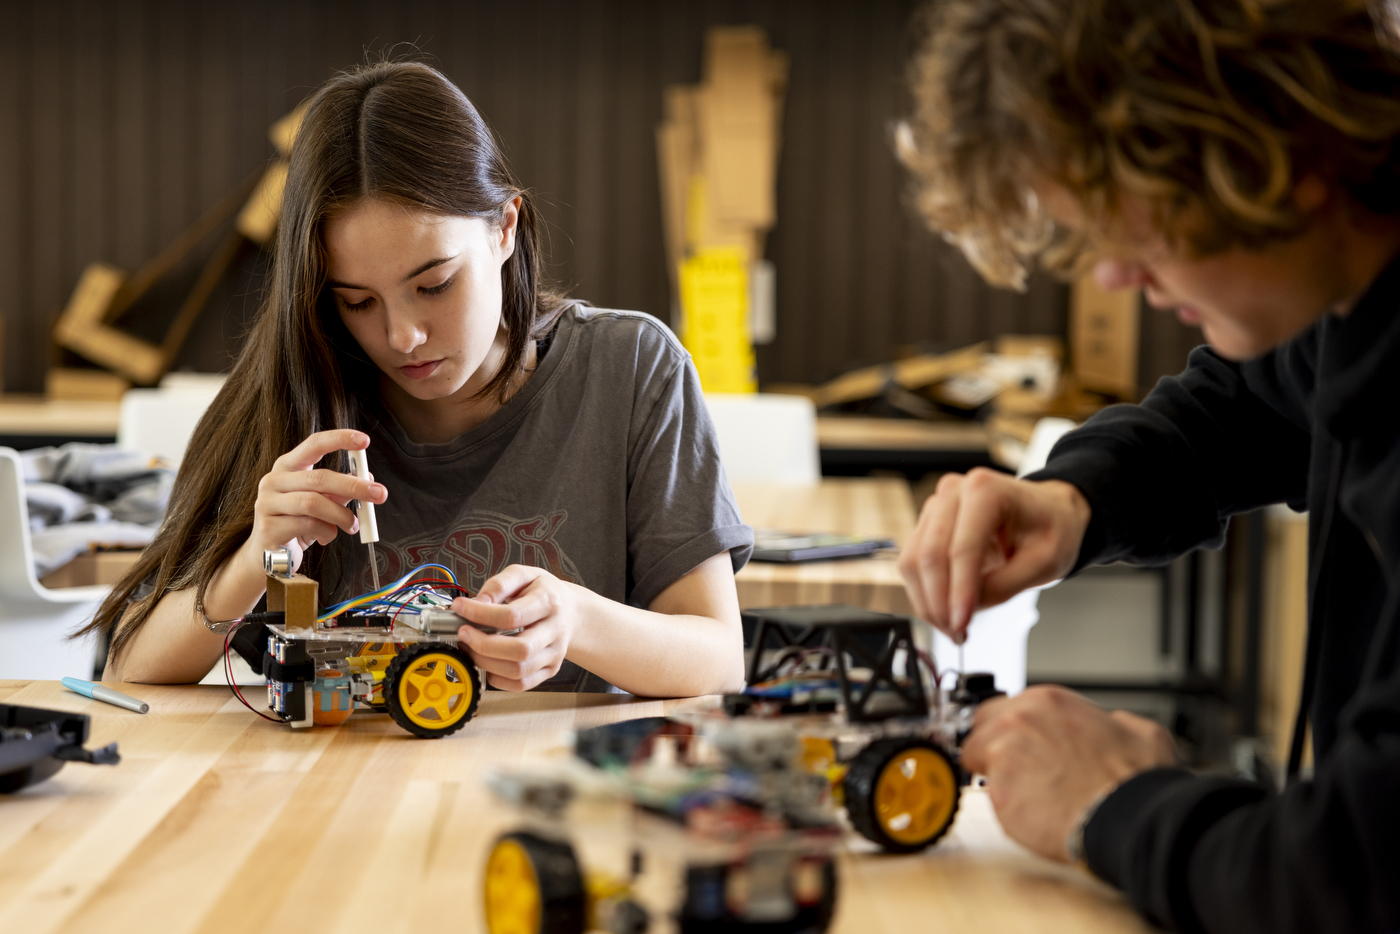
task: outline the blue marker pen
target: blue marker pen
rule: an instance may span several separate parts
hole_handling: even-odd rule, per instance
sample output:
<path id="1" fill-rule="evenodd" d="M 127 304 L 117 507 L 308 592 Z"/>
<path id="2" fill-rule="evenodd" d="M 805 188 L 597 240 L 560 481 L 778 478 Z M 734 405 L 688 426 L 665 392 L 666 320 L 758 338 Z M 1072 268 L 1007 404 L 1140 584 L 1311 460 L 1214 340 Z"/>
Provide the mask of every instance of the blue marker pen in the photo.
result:
<path id="1" fill-rule="evenodd" d="M 106 687 L 92 682 L 70 677 L 62 677 L 61 684 L 66 688 L 87 697 L 143 714 L 149 712 L 149 704 Z"/>

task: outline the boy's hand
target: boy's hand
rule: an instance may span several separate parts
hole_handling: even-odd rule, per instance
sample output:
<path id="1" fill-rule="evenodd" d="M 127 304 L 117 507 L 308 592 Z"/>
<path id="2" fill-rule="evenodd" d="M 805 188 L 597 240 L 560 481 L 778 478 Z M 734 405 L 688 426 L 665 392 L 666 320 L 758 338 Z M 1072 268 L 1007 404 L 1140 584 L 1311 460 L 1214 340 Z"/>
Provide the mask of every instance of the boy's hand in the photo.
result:
<path id="1" fill-rule="evenodd" d="M 490 634 L 464 624 L 459 630 L 459 639 L 487 675 L 488 682 L 498 689 L 510 691 L 529 691 L 557 673 L 562 666 L 578 617 L 577 586 L 560 580 L 546 570 L 534 566 L 511 565 L 487 581 L 474 598 L 458 597 L 451 609 L 464 619 L 502 631 L 524 629 L 516 636 Z"/>
<path id="2" fill-rule="evenodd" d="M 1064 576 L 1073 567 L 1090 519 L 1090 506 L 1074 486 L 1060 481 L 1028 482 L 978 467 L 966 475 L 945 474 L 923 507 L 914 533 L 908 538 L 898 562 L 915 613 L 960 644 L 965 638 L 967 626 L 976 610 L 1001 603 L 1023 590 Z"/>
<path id="3" fill-rule="evenodd" d="M 986 776 L 988 793 L 1006 834 L 1040 855 L 1067 862 L 1066 840 L 1093 800 L 1131 776 L 1151 768 L 1176 764 L 1175 749 L 1170 735 L 1159 724 L 1124 711 L 1107 712 L 1080 695 L 1058 686 L 1035 686 L 1013 698 L 988 700 L 976 711 L 975 726 L 962 747 L 962 764 L 971 772 Z"/>

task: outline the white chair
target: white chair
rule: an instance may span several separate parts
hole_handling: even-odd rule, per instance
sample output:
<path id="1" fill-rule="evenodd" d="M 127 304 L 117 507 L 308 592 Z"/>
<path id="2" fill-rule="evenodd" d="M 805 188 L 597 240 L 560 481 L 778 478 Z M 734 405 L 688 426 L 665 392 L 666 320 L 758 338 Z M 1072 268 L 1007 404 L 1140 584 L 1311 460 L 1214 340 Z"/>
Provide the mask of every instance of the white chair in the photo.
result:
<path id="1" fill-rule="evenodd" d="M 40 584 L 35 574 L 25 493 L 23 464 L 15 450 L 0 446 L 0 679 L 31 679 L 56 680 L 67 675 L 91 680 L 95 657 L 95 645 L 92 639 L 70 640 L 68 636 L 90 620 L 110 589 L 106 585 L 51 589 Z"/>
<path id="2" fill-rule="evenodd" d="M 1030 631 L 1039 620 L 1038 600 L 1041 591 L 1058 583 L 1053 583 L 1026 590 L 1003 603 L 977 612 L 967 630 L 967 638 L 962 648 L 964 671 L 989 671 L 995 674 L 998 687 L 1014 696 L 1026 687 L 1027 647 Z M 1018 471 L 1021 478 L 1043 467 L 1054 444 L 1077 424 L 1064 418 L 1043 418 L 1037 422 Z M 942 669 L 952 668 L 959 652 L 958 647 L 942 633 L 934 632 L 934 655 Z"/>
<path id="3" fill-rule="evenodd" d="M 223 375 L 189 374 L 170 374 L 157 389 L 130 389 L 122 396 L 117 444 L 165 458 L 175 467 L 182 459 L 193 431 L 221 387 L 224 379 Z"/>
<path id="4" fill-rule="evenodd" d="M 816 410 L 811 400 L 801 396 L 778 394 L 706 394 L 705 399 L 718 439 L 722 464 L 731 483 L 749 483 L 799 485 L 816 485 L 821 478 L 816 427 Z"/>

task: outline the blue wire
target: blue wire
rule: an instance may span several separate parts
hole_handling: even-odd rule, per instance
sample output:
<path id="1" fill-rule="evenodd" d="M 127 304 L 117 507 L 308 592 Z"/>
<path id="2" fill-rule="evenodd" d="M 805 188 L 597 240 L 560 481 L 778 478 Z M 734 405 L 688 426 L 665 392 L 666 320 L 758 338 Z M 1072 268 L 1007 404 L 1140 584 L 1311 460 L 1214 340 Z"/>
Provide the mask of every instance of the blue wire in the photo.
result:
<path id="1" fill-rule="evenodd" d="M 378 591 L 380 597 L 365 604 L 360 608 L 369 608 L 383 603 L 399 592 L 408 589 L 408 583 L 413 577 L 426 570 L 435 569 L 443 571 L 452 583 L 456 584 L 456 577 L 452 570 L 440 564 L 426 564 L 415 568 L 394 583 Z M 345 607 L 367 596 L 372 591 L 357 595 L 326 609 L 320 616 L 328 617 L 337 613 Z M 388 604 L 396 607 L 398 604 Z M 423 584 L 428 585 L 428 581 Z"/>

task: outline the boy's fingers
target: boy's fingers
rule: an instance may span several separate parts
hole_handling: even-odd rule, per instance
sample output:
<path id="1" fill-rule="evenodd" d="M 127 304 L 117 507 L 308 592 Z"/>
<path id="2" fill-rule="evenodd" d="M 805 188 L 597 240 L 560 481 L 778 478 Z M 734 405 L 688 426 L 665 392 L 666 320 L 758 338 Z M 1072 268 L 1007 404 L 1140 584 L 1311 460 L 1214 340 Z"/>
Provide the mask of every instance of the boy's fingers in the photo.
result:
<path id="1" fill-rule="evenodd" d="M 949 530 L 956 517 L 958 488 L 962 477 L 947 473 L 939 480 L 935 493 L 923 504 L 917 523 L 900 556 L 898 566 L 916 615 L 945 632 L 947 623 L 946 600 L 946 567 Z"/>
<path id="2" fill-rule="evenodd" d="M 949 552 L 949 585 L 950 625 L 953 630 L 960 633 L 965 630 L 981 596 L 983 575 L 988 559 L 988 552 L 992 538 L 1005 516 L 1005 504 L 1001 497 L 993 495 L 968 495 L 963 498 Z"/>
<path id="3" fill-rule="evenodd" d="M 952 632 L 953 622 L 950 600 L 951 569 L 950 564 L 953 540 L 961 512 L 963 480 L 961 476 L 949 475 L 940 480 L 938 498 L 930 512 L 927 536 L 924 543 L 925 551 L 918 570 L 931 617 L 928 621 L 945 633 Z"/>
<path id="4" fill-rule="evenodd" d="M 985 574 L 982 584 L 982 606 L 996 605 L 1031 587 L 1049 583 L 1055 576 L 1053 547 L 1047 540 L 1031 540 L 1021 546 L 1004 565 Z"/>

